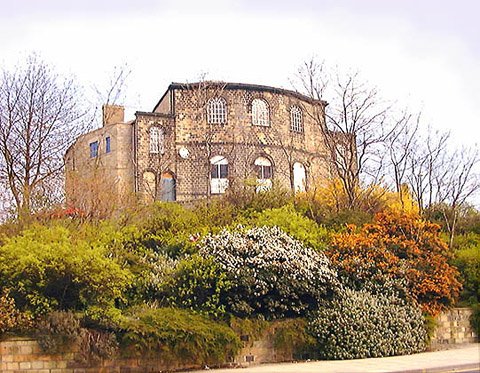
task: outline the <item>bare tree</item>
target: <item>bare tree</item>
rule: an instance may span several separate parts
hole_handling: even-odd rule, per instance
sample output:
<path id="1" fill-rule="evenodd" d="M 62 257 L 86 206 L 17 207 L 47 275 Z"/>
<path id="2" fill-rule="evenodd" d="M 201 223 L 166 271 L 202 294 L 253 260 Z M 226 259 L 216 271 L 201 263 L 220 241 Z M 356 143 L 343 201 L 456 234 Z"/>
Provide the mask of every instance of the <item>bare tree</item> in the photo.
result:
<path id="1" fill-rule="evenodd" d="M 91 106 L 95 107 L 94 115 L 97 117 L 101 107 L 108 105 L 117 105 L 125 100 L 125 90 L 127 85 L 127 81 L 132 71 L 126 63 L 120 66 L 115 66 L 109 76 L 105 86 L 103 87 L 94 86 L 93 89 L 96 95 L 96 102 Z M 109 116 L 113 113 L 110 111 L 102 111 L 102 123 L 109 123 L 111 118 Z"/>
<path id="2" fill-rule="evenodd" d="M 34 201 L 39 193 L 45 197 L 42 188 L 61 175 L 63 167 L 63 156 L 67 148 L 83 130 L 80 120 L 84 117 L 86 112 L 80 109 L 80 91 L 72 79 L 62 79 L 45 63 L 35 56 L 30 56 L 23 65 L 12 71 L 4 70 L 0 78 L 0 178 L 6 181 L 7 187 L 13 198 L 15 209 L 20 217 L 28 216 L 34 208 Z"/>
<path id="3" fill-rule="evenodd" d="M 462 210 L 468 202 L 469 198 L 473 196 L 480 188 L 480 181 L 479 176 L 475 171 L 475 167 L 479 164 L 480 160 L 478 149 L 468 148 L 461 148 L 448 155 L 445 156 L 442 168 L 435 171 L 434 181 L 437 187 L 436 202 L 440 207 L 449 236 L 449 246 L 453 247 L 453 241 L 455 236 L 458 219 Z"/>
<path id="4" fill-rule="evenodd" d="M 411 148 L 411 151 L 408 157 L 409 169 L 406 178 L 411 191 L 418 205 L 420 212 L 423 213 L 425 207 L 433 204 L 437 200 L 439 186 L 436 182 L 446 170 L 443 162 L 449 137 L 449 133 L 442 133 L 428 130 L 426 138 L 419 138 L 416 146 Z"/>
<path id="5" fill-rule="evenodd" d="M 397 124 L 391 134 L 386 140 L 385 145 L 386 146 L 385 153 L 388 154 L 388 162 L 391 169 L 394 188 L 398 195 L 402 207 L 404 207 L 405 193 L 404 185 L 406 184 L 406 178 L 410 171 L 411 166 L 410 162 L 415 151 L 415 147 L 418 145 L 416 140 L 418 132 L 420 119 L 421 115 L 414 116 L 404 109 L 397 121 Z"/>
<path id="6" fill-rule="evenodd" d="M 360 197 L 360 188 L 358 188 L 360 182 L 377 182 L 382 177 L 383 157 L 382 146 L 396 128 L 396 123 L 389 116 L 392 106 L 381 99 L 376 88 L 370 86 L 361 79 L 358 72 L 342 73 L 337 67 L 332 74 L 328 72 L 323 63 L 318 63 L 313 59 L 301 65 L 298 71 L 295 85 L 297 90 L 317 100 L 322 100 L 327 96 L 329 103 L 324 113 L 319 106 L 314 112 L 307 112 L 320 126 L 324 139 L 329 161 L 333 175 L 340 179 L 344 192 L 347 197 L 348 208 L 353 208 L 358 205 Z"/>

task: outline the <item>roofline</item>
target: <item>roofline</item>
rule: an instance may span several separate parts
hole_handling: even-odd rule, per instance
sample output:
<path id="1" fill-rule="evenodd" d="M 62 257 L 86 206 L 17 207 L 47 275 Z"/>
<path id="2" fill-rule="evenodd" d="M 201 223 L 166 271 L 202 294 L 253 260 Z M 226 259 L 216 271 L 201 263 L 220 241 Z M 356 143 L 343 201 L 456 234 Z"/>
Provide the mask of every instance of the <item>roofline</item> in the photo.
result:
<path id="1" fill-rule="evenodd" d="M 166 95 L 170 92 L 171 88 L 171 87 L 173 83 L 171 84 L 170 84 L 166 91 L 164 93 L 161 97 L 157 103 L 154 107 L 152 111 L 152 112 L 156 112 L 155 111 L 162 101 Z M 139 112 L 142 113 L 146 113 L 144 112 Z"/>
<path id="2" fill-rule="evenodd" d="M 169 113 L 161 113 L 153 112 L 136 111 L 135 113 L 136 117 L 138 115 L 142 115 L 160 117 L 167 118 L 171 118 L 175 117 L 171 114 Z"/>
<path id="3" fill-rule="evenodd" d="M 320 103 L 325 106 L 329 105 L 327 101 L 323 100 L 314 99 L 298 92 L 291 90 L 269 86 L 254 84 L 243 83 L 239 83 L 216 81 L 206 81 L 204 82 L 182 83 L 176 82 L 172 82 L 168 87 L 164 94 L 161 97 L 153 109 L 152 112 L 156 110 L 160 103 L 169 92 L 175 89 L 192 89 L 196 88 L 201 84 L 206 84 L 216 86 L 223 86 L 223 89 L 239 89 L 259 91 L 264 91 L 274 93 L 278 93 L 295 97 L 304 101 L 311 103 Z"/>
<path id="4" fill-rule="evenodd" d="M 264 91 L 274 93 L 278 93 L 295 97 L 308 102 L 313 103 L 320 103 L 326 106 L 328 105 L 328 101 L 322 100 L 314 99 L 296 91 L 280 88 L 269 86 L 254 84 L 242 83 L 226 82 L 218 81 L 207 81 L 203 82 L 183 83 L 173 82 L 169 85 L 168 90 L 175 89 L 190 89 L 198 87 L 199 84 L 204 84 L 220 86 L 224 86 L 224 89 L 240 89 L 249 90 Z"/>

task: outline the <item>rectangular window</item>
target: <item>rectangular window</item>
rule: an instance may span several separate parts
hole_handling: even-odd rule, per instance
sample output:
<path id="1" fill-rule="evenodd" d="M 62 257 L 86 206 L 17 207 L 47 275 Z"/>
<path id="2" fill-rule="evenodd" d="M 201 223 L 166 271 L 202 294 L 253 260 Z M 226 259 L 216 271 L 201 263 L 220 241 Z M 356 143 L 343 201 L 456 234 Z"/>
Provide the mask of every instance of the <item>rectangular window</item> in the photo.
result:
<path id="1" fill-rule="evenodd" d="M 227 178 L 228 176 L 228 164 L 221 164 L 220 167 L 220 178 Z"/>
<path id="2" fill-rule="evenodd" d="M 212 179 L 216 179 L 219 178 L 218 165 L 214 164 L 212 164 L 211 167 L 211 177 Z"/>
<path id="3" fill-rule="evenodd" d="M 107 137 L 106 137 L 105 141 L 105 145 L 106 153 L 109 153 L 111 150 L 111 140 L 109 136 Z"/>
<path id="4" fill-rule="evenodd" d="M 260 165 L 262 166 L 257 166 L 257 174 L 259 179 L 270 179 L 272 176 L 272 171 L 271 166 L 266 166 Z"/>
<path id="5" fill-rule="evenodd" d="M 98 141 L 96 141 L 89 144 L 90 148 L 90 158 L 93 158 L 98 156 Z"/>
<path id="6" fill-rule="evenodd" d="M 228 178 L 228 164 L 212 164 L 211 167 L 211 178 L 214 179 L 224 179 Z"/>

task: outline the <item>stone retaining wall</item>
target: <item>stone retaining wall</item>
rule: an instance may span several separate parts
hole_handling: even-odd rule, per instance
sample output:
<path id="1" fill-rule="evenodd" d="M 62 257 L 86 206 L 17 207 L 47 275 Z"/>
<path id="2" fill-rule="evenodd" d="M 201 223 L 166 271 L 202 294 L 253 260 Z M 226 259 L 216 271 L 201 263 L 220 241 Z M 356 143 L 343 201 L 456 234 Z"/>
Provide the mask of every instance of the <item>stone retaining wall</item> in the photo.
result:
<path id="1" fill-rule="evenodd" d="M 458 345 L 468 343 L 473 343 L 477 341 L 478 337 L 472 328 L 470 322 L 470 318 L 473 312 L 473 310 L 469 308 L 455 308 L 439 315 L 436 320 L 437 322 L 437 326 L 430 345 L 430 350 L 439 350 L 451 348 L 454 345 Z"/>
<path id="2" fill-rule="evenodd" d="M 41 349 L 36 340 L 25 338 L 12 338 L 0 342 L 0 372 L 9 373 L 87 373 L 100 372 L 111 373 L 115 372 L 122 373 L 158 372 L 168 370 L 194 368 L 193 366 L 177 365 L 173 366 L 165 363 L 160 360 L 134 359 L 120 359 L 104 361 L 95 366 L 87 367 L 78 360 L 75 351 L 56 355 L 49 355 L 42 353 Z M 472 329 L 469 322 L 472 310 L 468 308 L 456 308 L 440 315 L 437 319 L 438 325 L 431 342 L 430 350 L 438 350 L 450 348 L 454 346 L 477 341 L 478 337 Z M 275 351 L 271 337 L 271 331 L 266 334 L 260 341 L 245 341 L 244 347 L 234 361 L 235 365 L 247 365 L 271 362 L 289 361 L 293 359 L 291 352 Z"/>

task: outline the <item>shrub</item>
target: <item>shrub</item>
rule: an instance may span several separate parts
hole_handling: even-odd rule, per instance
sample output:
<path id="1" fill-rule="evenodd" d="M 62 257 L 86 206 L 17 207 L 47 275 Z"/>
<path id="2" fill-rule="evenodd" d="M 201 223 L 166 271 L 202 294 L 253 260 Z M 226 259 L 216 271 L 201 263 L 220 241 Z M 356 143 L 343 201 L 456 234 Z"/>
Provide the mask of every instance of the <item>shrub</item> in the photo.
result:
<path id="1" fill-rule="evenodd" d="M 283 320 L 276 323 L 275 324 L 273 339 L 273 347 L 285 356 L 291 355 L 294 358 L 302 358 L 305 356 L 309 356 L 316 343 L 315 339 L 307 332 L 307 320 L 298 318 L 294 319 Z"/>
<path id="2" fill-rule="evenodd" d="M 314 221 L 304 216 L 295 210 L 292 204 L 278 208 L 268 209 L 254 213 L 247 219 L 244 220 L 248 225 L 257 226 L 267 226 L 271 227 L 276 226 L 294 238 L 302 242 L 307 246 L 319 250 L 324 250 L 328 241 L 328 232 L 324 227 L 320 226 Z"/>
<path id="3" fill-rule="evenodd" d="M 346 232 L 333 235 L 331 248 L 326 252 L 344 282 L 356 289 L 368 288 L 372 283 L 376 283 L 380 289 L 387 280 L 394 284 L 398 285 L 398 291 L 406 290 L 408 298 L 420 303 L 425 312 L 435 315 L 453 304 L 461 286 L 456 268 L 448 264 L 448 260 L 451 254 L 447 246 L 440 238 L 438 226 L 423 220 L 415 215 L 395 213 L 384 213 L 376 215 L 374 223 L 365 225 L 360 231 L 350 230 Z M 400 283 L 406 280 L 405 287 Z"/>
<path id="4" fill-rule="evenodd" d="M 471 233 L 463 236 L 456 236 L 454 256 L 452 262 L 459 270 L 463 286 L 460 298 L 464 303 L 471 305 L 478 303 L 480 296 L 480 234 Z"/>
<path id="5" fill-rule="evenodd" d="M 24 231 L 20 235 L 7 239 L 4 245 L 0 247 L 0 286 L 10 288 L 17 305 L 20 309 L 29 310 L 36 314 L 44 314 L 54 310 L 83 310 L 92 305 L 99 304 L 112 306 L 114 301 L 123 299 L 123 294 L 131 280 L 131 274 L 116 261 L 108 256 L 110 252 L 105 246 L 80 240 L 76 240 L 74 235 L 65 228 L 58 226 L 49 227 L 35 226 Z"/>
<path id="6" fill-rule="evenodd" d="M 415 353 L 425 350 L 427 336 L 422 315 L 418 307 L 404 303 L 397 298 L 378 295 L 373 295 L 367 292 L 345 289 L 339 297 L 322 304 L 311 320 L 309 326 L 310 331 L 317 340 L 318 344 L 318 352 L 321 358 L 328 359 L 352 359 L 389 356 Z"/>
<path id="7" fill-rule="evenodd" d="M 160 353 L 160 359 L 168 363 L 178 362 L 196 364 L 212 364 L 223 363 L 230 357 L 235 356 L 241 346 L 240 340 L 229 326 L 214 322 L 205 317 L 186 310 L 171 308 L 162 308 L 158 309 L 139 309 L 130 317 L 124 319 L 121 326 L 123 333 L 123 344 L 129 348 L 131 353 L 140 355 Z"/>
<path id="8" fill-rule="evenodd" d="M 199 254 L 207 258 L 212 257 L 226 273 L 228 279 L 232 282 L 232 287 L 225 296 L 227 310 L 238 316 L 262 315 L 269 319 L 298 316 L 306 314 L 310 310 L 315 309 L 319 299 L 330 296 L 337 287 L 336 274 L 325 255 L 305 246 L 300 242 L 292 238 L 277 227 L 257 227 L 250 229 L 231 232 L 225 230 L 217 235 L 208 235 L 199 245 Z"/>
<path id="9" fill-rule="evenodd" d="M 43 351 L 50 354 L 53 354 L 71 351 L 77 347 L 78 353 L 76 357 L 80 362 L 95 361 L 109 358 L 116 354 L 118 347 L 118 343 L 114 334 L 106 331 L 89 329 L 81 327 L 81 321 L 78 316 L 71 312 L 56 312 L 56 311 L 42 317 L 36 326 L 35 333 L 39 344 Z"/>
<path id="10" fill-rule="evenodd" d="M 224 199 L 229 205 L 233 206 L 236 210 L 241 212 L 256 211 L 262 211 L 266 209 L 278 208 L 293 202 L 293 195 L 291 190 L 277 185 L 275 182 L 271 189 L 260 193 L 256 192 L 257 179 L 247 180 L 234 183 L 227 189 Z"/>
<path id="11" fill-rule="evenodd" d="M 177 258 L 186 253 L 190 253 L 194 252 L 195 242 L 191 239 L 198 234 L 202 235 L 207 233 L 209 229 L 196 212 L 177 203 L 165 203 L 157 202 L 152 205 L 137 213 L 133 219 L 133 223 L 141 231 L 140 244 L 144 247 L 153 251 L 163 253 L 173 258 Z"/>
<path id="12" fill-rule="evenodd" d="M 43 351 L 54 354 L 68 351 L 71 347 L 79 341 L 81 333 L 80 320 L 73 312 L 57 312 L 55 311 L 43 316 L 37 324 L 35 330 L 38 342 Z"/>
<path id="13" fill-rule="evenodd" d="M 16 308 L 15 301 L 10 295 L 8 289 L 4 289 L 0 294 L 0 335 L 7 332 L 16 331 L 26 329 L 30 327 L 32 322 L 31 317 L 27 314 L 21 312 Z"/>
<path id="14" fill-rule="evenodd" d="M 166 296 L 171 305 L 181 308 L 185 308 L 199 311 L 210 316 L 219 317 L 225 313 L 225 307 L 221 302 L 222 295 L 230 289 L 231 284 L 226 275 L 214 261 L 213 258 L 203 258 L 196 254 L 179 262 L 176 268 L 166 282 L 165 287 Z"/>

